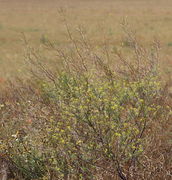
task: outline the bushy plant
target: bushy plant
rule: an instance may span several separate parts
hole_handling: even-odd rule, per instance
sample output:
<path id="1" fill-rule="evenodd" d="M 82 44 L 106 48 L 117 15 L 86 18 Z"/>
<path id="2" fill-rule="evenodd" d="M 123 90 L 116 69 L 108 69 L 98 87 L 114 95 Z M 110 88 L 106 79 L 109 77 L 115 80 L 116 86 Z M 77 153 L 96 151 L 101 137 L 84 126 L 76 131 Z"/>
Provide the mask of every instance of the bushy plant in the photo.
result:
<path id="1" fill-rule="evenodd" d="M 63 50 L 47 40 L 43 42 L 47 50 L 48 48 L 53 54 L 57 52 L 58 62 L 51 70 L 39 60 L 43 59 L 39 53 L 28 46 L 28 50 L 26 56 L 28 61 L 31 65 L 32 79 L 24 82 L 21 80 L 18 87 L 11 85 L 9 92 L 5 96 L 1 97 L 2 103 L 0 109 L 3 115 L 0 117 L 3 124 L 0 128 L 2 133 L 0 135 L 0 148 L 1 152 L 6 153 L 24 179 L 121 179 L 125 180 L 132 179 L 156 179 L 161 178 L 166 179 L 170 177 L 171 151 L 169 138 L 170 130 L 169 125 L 171 116 L 170 109 L 170 102 L 167 95 L 164 90 L 158 75 L 159 45 L 157 42 L 147 49 L 140 44 L 132 33 L 124 28 L 127 38 L 132 45 L 130 51 L 125 55 L 119 47 L 106 47 L 105 50 L 99 49 L 90 44 L 82 30 L 78 30 L 81 39 L 75 39 L 71 33 L 67 23 L 66 25 L 67 31 L 69 36 L 70 44 L 69 49 Z M 55 69 L 60 64 L 60 68 Z"/>
<path id="2" fill-rule="evenodd" d="M 83 177 L 87 179 L 94 179 L 93 176 L 94 172 L 104 170 L 104 164 L 108 164 L 105 171 L 112 173 L 112 177 L 117 172 L 119 176 L 125 177 L 126 166 L 135 166 L 139 163 L 139 159 L 145 148 L 150 143 L 147 142 L 151 135 L 150 133 L 151 127 L 155 122 L 162 118 L 161 114 L 164 110 L 159 101 L 157 102 L 160 97 L 160 83 L 153 77 L 146 78 L 139 81 L 128 82 L 128 81 L 120 79 L 115 79 L 110 81 L 106 79 L 97 79 L 95 82 L 86 76 L 75 77 L 70 74 L 62 73 L 56 82 L 56 86 L 52 89 L 48 88 L 49 92 L 53 92 L 51 96 L 49 96 L 50 100 L 58 106 L 59 110 L 59 117 L 50 117 L 50 125 L 47 130 L 48 134 L 48 148 L 52 149 L 50 155 L 54 169 L 59 176 L 75 178 Z"/>

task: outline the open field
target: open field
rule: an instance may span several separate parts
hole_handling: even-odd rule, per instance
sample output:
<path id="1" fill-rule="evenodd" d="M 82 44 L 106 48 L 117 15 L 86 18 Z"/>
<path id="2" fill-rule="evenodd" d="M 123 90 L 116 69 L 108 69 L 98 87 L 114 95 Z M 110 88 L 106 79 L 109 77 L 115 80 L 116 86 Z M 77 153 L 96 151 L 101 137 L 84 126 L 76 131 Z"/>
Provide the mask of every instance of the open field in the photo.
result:
<path id="1" fill-rule="evenodd" d="M 0 0 L 0 180 L 110 180 L 172 180 L 172 175 L 172 34 L 172 0 L 166 0 Z"/>
<path id="2" fill-rule="evenodd" d="M 79 25 L 84 26 L 92 40 L 100 46 L 104 41 L 102 34 L 105 34 L 110 39 L 110 43 L 116 46 L 122 36 L 120 24 L 122 18 L 127 17 L 130 24 L 134 30 L 136 30 L 143 42 L 150 42 L 155 36 L 161 41 L 163 58 L 163 64 L 170 68 L 172 63 L 170 58 L 172 54 L 172 10 L 171 12 L 172 1 L 168 0 L 106 0 L 108 1 L 100 0 L 95 0 L 91 1 L 83 0 L 70 0 L 66 1 L 54 0 L 39 0 L 35 1 L 31 0 L 18 0 L 8 1 L 0 0 L 0 50 L 1 54 L 0 59 L 0 75 L 4 78 L 14 76 L 18 73 L 21 77 L 24 71 L 23 56 L 23 44 L 21 40 L 22 38 L 21 32 L 24 32 L 30 43 L 34 46 L 39 46 L 44 36 L 49 38 L 50 40 L 54 40 L 56 44 L 65 45 L 66 41 L 66 31 L 64 25 L 58 12 L 59 7 L 65 7 L 67 11 L 67 18 L 69 23 L 74 29 Z"/>

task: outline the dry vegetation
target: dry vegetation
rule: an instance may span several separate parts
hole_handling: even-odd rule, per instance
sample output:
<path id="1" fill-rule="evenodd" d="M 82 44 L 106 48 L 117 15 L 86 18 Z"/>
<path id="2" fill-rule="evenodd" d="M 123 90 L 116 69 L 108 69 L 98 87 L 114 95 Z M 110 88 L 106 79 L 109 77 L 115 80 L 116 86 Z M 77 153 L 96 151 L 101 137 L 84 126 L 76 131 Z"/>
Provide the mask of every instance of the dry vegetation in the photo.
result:
<path id="1" fill-rule="evenodd" d="M 65 1 L 45 0 L 24 0 L 4 1 L 0 0 L 0 116 L 0 179 L 33 180 L 33 179 L 52 180 L 60 179 L 69 180 L 81 179 L 86 180 L 98 179 L 109 180 L 170 180 L 172 176 L 172 143 L 171 139 L 172 133 L 172 109 L 171 95 L 172 81 L 171 77 L 172 65 L 171 57 L 172 39 L 172 13 L 171 9 L 172 1 L 168 0 L 72 0 Z"/>
<path id="2" fill-rule="evenodd" d="M 172 25 L 172 14 L 171 10 L 172 2 L 169 0 L 106 0 L 108 1 L 100 0 L 70 0 L 66 1 L 54 0 L 35 0 L 37 1 L 29 0 L 15 0 L 11 1 L 7 0 L 0 0 L 0 50 L 1 54 L 0 61 L 0 72 L 2 77 L 8 77 L 15 76 L 17 72 L 21 77 L 24 73 L 22 50 L 23 45 L 21 41 L 21 32 L 24 32 L 29 40 L 34 46 L 39 46 L 44 36 L 54 40 L 56 44 L 65 45 L 67 41 L 66 42 L 65 28 L 58 14 L 58 8 L 63 7 L 67 7 L 68 21 L 74 27 L 81 25 L 85 26 L 90 36 L 96 45 L 100 45 L 104 42 L 104 37 L 102 34 L 108 35 L 109 40 L 112 45 L 116 45 L 121 39 L 121 30 L 119 23 L 123 17 L 127 16 L 131 26 L 139 32 L 140 38 L 143 42 L 148 43 L 155 35 L 160 40 L 163 46 L 162 54 L 166 57 L 163 60 L 163 64 L 167 67 L 171 66 L 170 55 L 171 57 L 172 39 L 172 35 L 171 31 Z"/>

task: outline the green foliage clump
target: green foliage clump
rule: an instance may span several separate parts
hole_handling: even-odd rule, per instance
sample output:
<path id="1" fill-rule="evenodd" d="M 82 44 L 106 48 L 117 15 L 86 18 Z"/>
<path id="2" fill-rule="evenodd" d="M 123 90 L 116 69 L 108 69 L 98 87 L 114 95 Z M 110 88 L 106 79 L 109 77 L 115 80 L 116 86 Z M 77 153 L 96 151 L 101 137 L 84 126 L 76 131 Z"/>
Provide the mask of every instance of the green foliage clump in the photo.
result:
<path id="1" fill-rule="evenodd" d="M 49 95 L 50 102 L 56 104 L 59 109 L 59 116 L 57 117 L 50 116 L 50 123 L 47 129 L 47 145 L 51 150 L 49 163 L 53 165 L 54 171 L 61 177 L 70 176 L 68 177 L 76 178 L 83 177 L 87 179 L 93 179 L 92 172 L 99 171 L 102 163 L 107 163 L 109 167 L 117 170 L 119 174 L 125 164 L 134 162 L 143 152 L 150 134 L 149 133 L 151 126 L 157 118 L 160 118 L 163 108 L 160 104 L 156 103 L 160 96 L 160 85 L 155 77 L 151 77 L 136 81 L 131 82 L 123 79 L 113 79 L 109 80 L 105 79 L 97 79 L 95 82 L 86 76 L 77 76 L 65 73 L 62 73 L 57 80 L 54 87 L 51 88 L 47 83 L 44 87 L 49 87 L 46 95 L 47 88 L 43 90 L 47 97 Z M 111 171 L 108 167 L 106 171 Z"/>

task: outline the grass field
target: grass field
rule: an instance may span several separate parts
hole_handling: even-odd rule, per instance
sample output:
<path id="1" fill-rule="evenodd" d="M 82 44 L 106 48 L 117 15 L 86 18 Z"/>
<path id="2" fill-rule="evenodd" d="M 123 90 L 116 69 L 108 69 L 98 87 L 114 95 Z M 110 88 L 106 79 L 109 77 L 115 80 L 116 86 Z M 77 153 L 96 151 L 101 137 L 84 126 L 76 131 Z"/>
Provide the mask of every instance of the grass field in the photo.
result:
<path id="1" fill-rule="evenodd" d="M 0 0 L 0 179 L 23 180 L 161 180 L 172 180 L 172 63 L 172 0 L 167 0 Z"/>
<path id="2" fill-rule="evenodd" d="M 23 58 L 22 54 L 23 50 L 22 36 L 21 32 L 24 32 L 32 46 L 39 46 L 43 37 L 47 37 L 51 40 L 54 40 L 56 44 L 65 45 L 67 43 L 66 38 L 66 31 L 58 11 L 61 7 L 66 8 L 67 14 L 67 19 L 70 26 L 71 24 L 73 29 L 80 25 L 84 26 L 92 40 L 99 45 L 103 44 L 104 39 L 102 34 L 104 34 L 110 39 L 110 43 L 116 46 L 122 34 L 120 24 L 123 18 L 127 17 L 128 21 L 133 29 L 136 30 L 139 35 L 141 40 L 146 43 L 151 41 L 155 36 L 160 40 L 162 45 L 163 63 L 166 67 L 170 68 L 172 63 L 170 59 L 172 46 L 172 10 L 171 12 L 172 1 L 168 0 L 109 0 L 105 1 L 101 0 L 70 0 L 66 1 L 54 0 L 35 0 L 37 1 L 29 0 L 18 0 L 8 1 L 0 0 L 0 50 L 1 54 L 0 59 L 0 74 L 3 79 L 18 74 L 22 76 L 24 69 Z"/>

